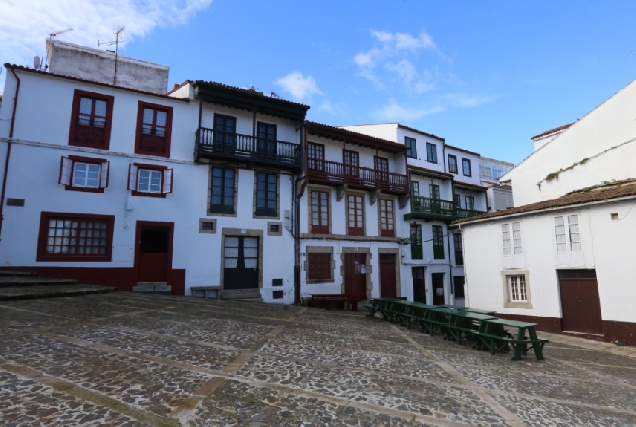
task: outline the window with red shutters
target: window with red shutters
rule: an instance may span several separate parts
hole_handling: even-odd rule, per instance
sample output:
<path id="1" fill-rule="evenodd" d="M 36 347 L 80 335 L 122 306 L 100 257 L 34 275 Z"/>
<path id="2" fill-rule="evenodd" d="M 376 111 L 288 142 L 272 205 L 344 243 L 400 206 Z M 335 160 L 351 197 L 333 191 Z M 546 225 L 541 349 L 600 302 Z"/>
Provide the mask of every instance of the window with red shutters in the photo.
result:
<path id="1" fill-rule="evenodd" d="M 387 199 L 379 199 L 380 219 L 380 226 L 381 236 L 390 237 L 394 237 L 395 233 L 394 226 L 395 228 L 394 215 L 394 201 Z"/>
<path id="2" fill-rule="evenodd" d="M 173 108 L 171 107 L 139 101 L 136 136 L 135 152 L 141 154 L 153 155 L 165 157 L 170 157 L 170 146 Z"/>
<path id="3" fill-rule="evenodd" d="M 86 214 L 63 213 L 41 212 L 40 227 L 38 242 L 37 261 L 111 261 L 112 251 L 112 243 L 114 216 Z"/>
<path id="4" fill-rule="evenodd" d="M 364 210 L 363 206 L 364 202 L 364 197 L 360 195 L 355 195 L 349 194 L 347 197 L 347 234 L 353 236 L 364 236 Z"/>
<path id="5" fill-rule="evenodd" d="M 112 124 L 112 112 L 114 100 L 113 96 L 79 90 L 75 90 L 72 108 L 69 141 L 69 145 L 96 148 L 107 150 L 109 149 L 110 136 Z"/>
<path id="6" fill-rule="evenodd" d="M 331 265 L 332 253 L 308 253 L 307 256 L 308 265 L 307 278 L 309 280 L 320 280 L 325 281 L 332 280 L 332 270 Z"/>
<path id="7" fill-rule="evenodd" d="M 311 190 L 311 232 L 318 234 L 329 234 L 329 192 L 323 191 L 315 191 Z"/>

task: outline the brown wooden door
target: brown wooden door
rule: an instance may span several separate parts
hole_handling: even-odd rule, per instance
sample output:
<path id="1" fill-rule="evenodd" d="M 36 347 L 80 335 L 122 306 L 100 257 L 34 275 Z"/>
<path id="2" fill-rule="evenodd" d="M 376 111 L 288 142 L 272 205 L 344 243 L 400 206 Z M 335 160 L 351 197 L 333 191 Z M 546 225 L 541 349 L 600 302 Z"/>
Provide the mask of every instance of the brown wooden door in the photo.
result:
<path id="1" fill-rule="evenodd" d="M 381 282 L 380 297 L 395 298 L 397 297 L 396 275 L 396 254 L 380 254 L 380 284 Z"/>
<path id="2" fill-rule="evenodd" d="M 426 304 L 425 278 L 425 267 L 412 267 L 413 285 L 413 301 Z"/>
<path id="3" fill-rule="evenodd" d="M 346 253 L 345 256 L 345 293 L 355 295 L 360 301 L 367 300 L 366 281 L 366 254 Z"/>
<path id="4" fill-rule="evenodd" d="M 598 283 L 596 278 L 559 278 L 563 331 L 569 331 L 596 334 L 603 334 L 603 327 L 601 315 L 600 301 L 598 291 Z"/>
<path id="5" fill-rule="evenodd" d="M 433 305 L 445 305 L 444 284 L 444 273 L 432 273 L 433 297 Z"/>
<path id="6" fill-rule="evenodd" d="M 138 282 L 167 282 L 167 277 L 169 265 L 169 246 L 171 235 L 170 227 L 163 226 L 141 225 L 139 231 L 138 258 Z"/>

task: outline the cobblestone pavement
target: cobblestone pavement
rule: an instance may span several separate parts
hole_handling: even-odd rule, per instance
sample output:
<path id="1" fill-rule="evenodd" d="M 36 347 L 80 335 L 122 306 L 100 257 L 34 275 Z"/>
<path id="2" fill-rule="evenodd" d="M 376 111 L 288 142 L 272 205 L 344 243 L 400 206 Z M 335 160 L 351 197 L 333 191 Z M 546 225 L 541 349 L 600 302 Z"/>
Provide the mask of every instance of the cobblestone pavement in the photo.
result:
<path id="1" fill-rule="evenodd" d="M 636 350 L 622 348 L 620 352 L 609 345 L 553 336 L 544 351 L 546 360 L 537 362 L 531 354 L 520 361 L 510 361 L 510 354 L 491 355 L 471 349 L 471 343 L 453 343 L 355 313 L 242 302 L 214 301 L 153 295 L 121 293 L 0 303 L 0 426 L 251 426 L 571 426 L 575 425 L 616 426 L 636 425 Z"/>

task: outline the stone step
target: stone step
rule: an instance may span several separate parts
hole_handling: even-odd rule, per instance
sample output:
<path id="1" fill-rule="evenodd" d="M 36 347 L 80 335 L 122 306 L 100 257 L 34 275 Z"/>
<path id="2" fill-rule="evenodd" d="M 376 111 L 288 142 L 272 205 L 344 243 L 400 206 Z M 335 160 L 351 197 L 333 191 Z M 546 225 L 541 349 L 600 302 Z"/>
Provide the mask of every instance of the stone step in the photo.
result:
<path id="1" fill-rule="evenodd" d="M 60 285 L 54 286 L 48 285 L 36 286 L 38 285 L 9 287 L 0 287 L 0 301 L 38 299 L 42 298 L 67 297 L 95 294 L 107 293 L 117 291 L 117 288 L 111 287 L 93 285 L 89 285 L 73 283 L 73 284 Z"/>
<path id="2" fill-rule="evenodd" d="M 256 288 L 251 288 L 249 289 L 223 290 L 221 293 L 221 299 L 228 300 L 262 300 L 261 296 L 260 289 Z"/>
<path id="3" fill-rule="evenodd" d="M 166 283 L 168 282 L 138 282 L 137 286 L 132 287 L 132 292 L 150 293 L 171 294 L 171 286 Z"/>
<path id="4" fill-rule="evenodd" d="M 29 275 L 17 275 L 13 276 L 3 275 L 0 278 L 0 288 L 11 287 L 47 286 L 71 285 L 79 283 L 77 280 L 56 278 L 45 278 Z"/>
<path id="5" fill-rule="evenodd" d="M 0 277 L 5 276 L 36 276 L 38 275 L 34 272 L 14 271 L 4 270 L 0 270 Z"/>

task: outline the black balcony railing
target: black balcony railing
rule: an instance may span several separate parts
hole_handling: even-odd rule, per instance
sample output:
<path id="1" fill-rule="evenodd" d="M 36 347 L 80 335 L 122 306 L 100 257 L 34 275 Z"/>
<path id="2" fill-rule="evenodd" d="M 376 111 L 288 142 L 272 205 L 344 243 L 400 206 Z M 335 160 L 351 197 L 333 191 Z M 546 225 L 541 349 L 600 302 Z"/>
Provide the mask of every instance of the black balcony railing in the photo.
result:
<path id="1" fill-rule="evenodd" d="M 195 151 L 195 160 L 197 161 L 202 157 L 216 157 L 233 158 L 239 160 L 248 160 L 268 164 L 277 164 L 283 166 L 300 167 L 300 152 L 298 144 L 288 142 L 271 140 L 242 134 L 218 131 L 201 127 L 197 132 Z"/>

